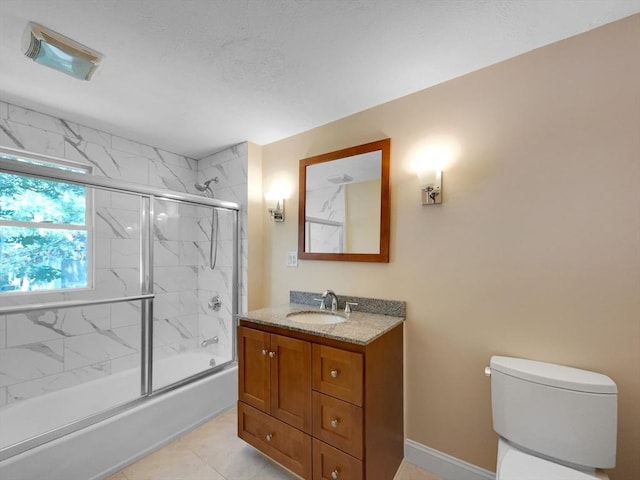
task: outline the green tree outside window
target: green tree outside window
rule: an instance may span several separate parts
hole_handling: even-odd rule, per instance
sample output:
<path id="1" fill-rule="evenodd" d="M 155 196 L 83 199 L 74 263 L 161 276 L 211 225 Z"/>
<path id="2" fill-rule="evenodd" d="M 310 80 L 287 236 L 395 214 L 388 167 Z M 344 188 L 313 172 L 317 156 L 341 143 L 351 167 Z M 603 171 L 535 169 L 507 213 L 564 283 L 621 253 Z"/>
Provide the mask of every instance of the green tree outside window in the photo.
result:
<path id="1" fill-rule="evenodd" d="M 9 292 L 79 288 L 88 288 L 88 249 L 90 233 L 87 218 L 87 192 L 85 187 L 63 182 L 0 172 L 0 294 Z"/>

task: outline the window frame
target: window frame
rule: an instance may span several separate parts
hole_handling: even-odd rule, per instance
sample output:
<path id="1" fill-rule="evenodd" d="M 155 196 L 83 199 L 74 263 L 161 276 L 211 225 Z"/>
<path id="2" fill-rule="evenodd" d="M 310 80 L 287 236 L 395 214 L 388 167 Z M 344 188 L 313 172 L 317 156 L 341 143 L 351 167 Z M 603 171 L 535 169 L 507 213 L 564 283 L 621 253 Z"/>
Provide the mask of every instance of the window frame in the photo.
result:
<path id="1" fill-rule="evenodd" d="M 50 223 L 0 219 L 0 227 L 14 227 L 28 229 L 32 228 L 40 231 L 47 230 L 61 230 L 86 231 L 86 243 L 87 269 L 86 276 L 87 282 L 85 287 L 73 287 L 29 290 L 25 291 L 19 290 L 0 291 L 0 298 L 15 296 L 69 293 L 91 290 L 95 288 L 95 214 L 94 187 L 82 185 L 85 190 L 85 224 Z M 93 166 L 78 162 L 0 146 L 0 159 L 25 163 L 57 170 L 70 170 L 76 173 L 91 175 Z M 43 178 L 34 174 L 33 177 L 66 184 L 70 183 L 62 180 Z M 2 173 L 25 177 L 29 175 L 4 171 L 0 171 Z"/>

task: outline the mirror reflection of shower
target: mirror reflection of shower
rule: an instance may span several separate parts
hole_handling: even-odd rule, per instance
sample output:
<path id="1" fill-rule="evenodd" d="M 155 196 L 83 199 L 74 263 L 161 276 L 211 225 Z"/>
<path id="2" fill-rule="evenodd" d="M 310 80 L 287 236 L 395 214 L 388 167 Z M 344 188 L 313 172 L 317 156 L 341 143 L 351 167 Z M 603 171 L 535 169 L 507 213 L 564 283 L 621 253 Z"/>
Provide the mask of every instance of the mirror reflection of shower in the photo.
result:
<path id="1" fill-rule="evenodd" d="M 218 238 L 218 212 L 216 208 L 213 207 L 211 224 L 210 247 L 210 252 L 209 265 L 211 270 L 214 270 L 217 262 Z M 212 190 L 210 186 L 211 183 L 218 184 L 219 180 L 218 176 L 213 178 L 209 179 L 202 183 L 196 183 L 194 186 L 198 191 L 203 192 L 206 197 L 215 198 Z"/>

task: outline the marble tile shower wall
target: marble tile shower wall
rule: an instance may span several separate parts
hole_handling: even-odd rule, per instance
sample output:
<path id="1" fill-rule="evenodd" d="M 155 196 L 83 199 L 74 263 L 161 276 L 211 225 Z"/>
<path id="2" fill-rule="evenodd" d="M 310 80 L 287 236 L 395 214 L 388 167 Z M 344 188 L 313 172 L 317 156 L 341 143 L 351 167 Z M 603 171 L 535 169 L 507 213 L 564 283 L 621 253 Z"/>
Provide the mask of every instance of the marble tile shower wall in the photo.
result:
<path id="1" fill-rule="evenodd" d="M 116 304 L 0 317 L 0 406 L 12 402 L 70 386 L 139 365 L 140 325 L 140 302 Z M 230 336 L 231 319 L 224 319 L 224 307 L 230 310 L 231 262 L 231 233 L 225 223 L 230 224 L 230 214 L 220 216 L 221 231 L 219 257 L 220 271 L 209 272 L 204 268 L 211 222 L 210 209 L 189 206 L 161 200 L 156 204 L 154 287 L 157 297 L 154 309 L 154 356 L 159 358 L 197 347 L 202 339 L 221 334 L 220 344 L 209 348 L 223 355 L 232 349 L 222 339 Z M 207 175 L 197 161 L 123 138 L 0 101 L 0 145 L 77 161 L 92 166 L 92 174 L 146 184 L 161 188 L 198 194 L 193 185 Z M 137 294 L 139 289 L 139 201 L 137 196 L 95 190 L 95 288 L 101 298 Z M 219 198 L 246 204 L 246 147 L 241 145 L 203 160 L 203 167 L 218 165 L 221 181 Z M 93 291 L 2 297 L 2 304 L 37 303 L 95 296 Z M 212 312 L 207 307 L 208 299 L 215 291 L 223 295 L 223 312 Z M 235 171 L 244 172 L 244 179 L 235 176 Z"/>
<path id="2" fill-rule="evenodd" d="M 232 343 L 232 300 L 230 296 L 232 281 L 232 258 L 233 242 L 232 219 L 230 215 L 219 215 L 219 232 L 223 235 L 219 239 L 218 262 L 215 271 L 204 267 L 200 272 L 198 296 L 202 313 L 199 317 L 199 329 L 206 339 L 215 335 L 219 335 L 219 343 L 211 347 L 215 353 L 230 358 Z M 241 277 L 239 307 L 240 311 L 246 311 L 248 306 L 247 286 L 247 246 L 248 166 L 248 146 L 246 142 L 198 160 L 198 183 L 214 178 L 219 180 L 210 184 L 215 198 L 235 202 L 241 206 L 239 221 L 240 258 L 239 273 Z M 209 299 L 219 295 L 223 303 L 220 311 L 216 312 L 208 308 Z M 207 216 L 201 220 L 201 228 L 208 232 L 211 224 L 211 217 Z"/>

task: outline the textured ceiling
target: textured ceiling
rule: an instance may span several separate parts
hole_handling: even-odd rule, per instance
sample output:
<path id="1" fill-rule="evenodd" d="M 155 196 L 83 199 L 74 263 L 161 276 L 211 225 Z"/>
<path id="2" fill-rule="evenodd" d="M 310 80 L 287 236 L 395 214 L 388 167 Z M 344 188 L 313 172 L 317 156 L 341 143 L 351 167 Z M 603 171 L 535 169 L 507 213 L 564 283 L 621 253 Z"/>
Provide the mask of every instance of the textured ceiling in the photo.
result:
<path id="1" fill-rule="evenodd" d="M 627 16 L 640 11 L 640 0 L 159 0 L 0 0 L 0 99 L 195 158 L 199 158 L 245 140 L 260 144 L 269 143 L 301 132 Z M 20 51 L 21 36 L 28 21 L 34 21 L 101 52 L 106 57 L 91 82 L 82 82 L 29 61 Z"/>

